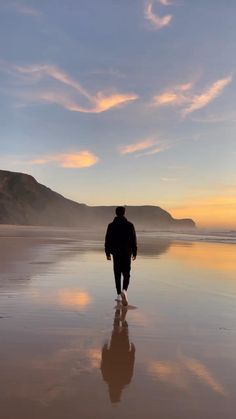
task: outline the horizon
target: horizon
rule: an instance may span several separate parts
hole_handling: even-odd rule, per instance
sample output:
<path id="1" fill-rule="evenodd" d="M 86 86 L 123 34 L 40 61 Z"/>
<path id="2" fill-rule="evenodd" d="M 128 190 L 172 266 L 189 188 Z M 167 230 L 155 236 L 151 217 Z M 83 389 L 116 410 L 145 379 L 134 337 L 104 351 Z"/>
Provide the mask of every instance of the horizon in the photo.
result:
<path id="1" fill-rule="evenodd" d="M 199 227 L 199 226 L 196 220 L 191 218 L 191 217 L 186 216 L 181 218 L 175 217 L 164 207 L 160 207 L 159 205 L 149 204 L 136 204 L 136 205 L 124 203 L 113 203 L 105 205 L 103 204 L 100 205 L 96 204 L 88 204 L 85 202 L 81 202 L 73 200 L 72 201 L 81 205 L 83 205 L 91 207 L 110 207 L 115 208 L 118 206 L 124 206 L 125 208 L 129 209 L 129 207 L 156 207 L 161 209 L 169 213 L 172 217 L 173 218 L 177 220 L 186 219 L 191 219 L 194 221 L 197 231 L 201 232 L 202 231 L 216 232 L 216 230 L 219 232 L 226 232 L 225 228 L 217 228 L 217 226 L 205 227 Z M 56 193 L 60 195 L 64 198 L 70 200 L 72 200 L 65 195 L 51 188 L 47 185 L 40 183 L 37 179 L 33 177 L 36 181 L 38 183 L 50 189 L 51 191 Z M 31 174 L 23 172 L 15 172 L 9 171 L 9 173 L 22 174 L 28 176 L 32 176 Z M 128 213 L 128 209 L 124 216 L 129 219 Z M 0 172 L 5 170 L 0 169 Z M 186 229 L 185 231 L 182 232 L 186 232 Z"/>
<path id="2" fill-rule="evenodd" d="M 74 0 L 58 6 L 57 2 L 9 0 L 0 3 L 0 11 L 4 17 L 1 31 L 0 88 L 1 92 L 2 140 L 0 144 L 0 166 L 5 170 L 32 175 L 36 180 L 69 199 L 91 206 L 115 206 L 120 204 L 130 206 L 158 206 L 169 212 L 173 218 L 192 218 L 200 228 L 236 229 L 236 188 L 235 155 L 236 113 L 234 109 L 236 90 L 235 76 L 236 60 L 234 52 L 236 29 L 234 19 L 236 7 L 234 3 L 176 0 L 149 0 L 133 2 L 113 2 L 106 0 L 87 2 Z"/>

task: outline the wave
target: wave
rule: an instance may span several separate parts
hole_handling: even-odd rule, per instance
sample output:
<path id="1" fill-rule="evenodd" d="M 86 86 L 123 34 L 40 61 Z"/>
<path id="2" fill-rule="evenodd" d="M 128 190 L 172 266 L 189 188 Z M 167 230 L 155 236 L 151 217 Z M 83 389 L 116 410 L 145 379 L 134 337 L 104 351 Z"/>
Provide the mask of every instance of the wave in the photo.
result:
<path id="1" fill-rule="evenodd" d="M 144 231 L 138 233 L 143 236 L 148 237 L 168 239 L 172 240 L 191 241 L 207 242 L 214 243 L 219 243 L 236 244 L 236 230 L 226 230 L 222 231 L 212 230 L 207 230 L 198 230 L 189 232 L 183 231 L 174 232 L 170 231 Z"/>

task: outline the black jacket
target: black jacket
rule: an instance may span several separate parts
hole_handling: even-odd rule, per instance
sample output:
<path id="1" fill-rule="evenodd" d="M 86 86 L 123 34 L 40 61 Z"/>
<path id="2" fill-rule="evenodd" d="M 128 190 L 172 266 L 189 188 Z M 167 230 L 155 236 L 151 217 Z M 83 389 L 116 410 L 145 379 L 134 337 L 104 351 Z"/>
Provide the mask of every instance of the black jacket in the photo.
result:
<path id="1" fill-rule="evenodd" d="M 118 216 L 114 218 L 113 222 L 109 224 L 107 229 L 105 241 L 105 252 L 108 257 L 111 254 L 119 255 L 136 256 L 137 254 L 137 243 L 135 230 L 134 225 L 130 222 L 123 216 Z"/>

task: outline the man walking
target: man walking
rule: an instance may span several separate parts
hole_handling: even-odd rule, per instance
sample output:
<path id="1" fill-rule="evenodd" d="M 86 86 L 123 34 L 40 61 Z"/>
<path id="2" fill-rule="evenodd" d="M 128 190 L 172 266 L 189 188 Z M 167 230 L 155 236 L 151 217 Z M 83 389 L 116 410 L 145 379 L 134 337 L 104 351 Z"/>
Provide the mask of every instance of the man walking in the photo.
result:
<path id="1" fill-rule="evenodd" d="M 123 305 L 128 305 L 127 291 L 129 284 L 130 277 L 131 261 L 136 259 L 137 251 L 137 246 L 136 235 L 134 225 L 125 218 L 125 207 L 116 207 L 116 216 L 113 221 L 108 226 L 105 241 L 105 251 L 107 260 L 111 260 L 111 253 L 113 257 L 113 264 L 116 288 L 117 292 L 117 301 L 120 302 L 122 301 Z M 123 286 L 121 292 L 121 273 L 123 276 Z"/>

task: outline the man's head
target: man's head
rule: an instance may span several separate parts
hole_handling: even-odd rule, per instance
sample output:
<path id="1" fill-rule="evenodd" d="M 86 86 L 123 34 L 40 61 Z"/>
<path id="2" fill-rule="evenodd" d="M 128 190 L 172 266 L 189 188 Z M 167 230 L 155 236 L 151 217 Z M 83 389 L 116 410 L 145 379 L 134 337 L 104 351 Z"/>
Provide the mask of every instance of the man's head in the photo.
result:
<path id="1" fill-rule="evenodd" d="M 121 206 L 119 206 L 118 208 L 117 206 L 115 213 L 116 211 L 116 215 L 122 217 L 120 216 L 124 216 L 125 212 L 125 207 Z"/>

